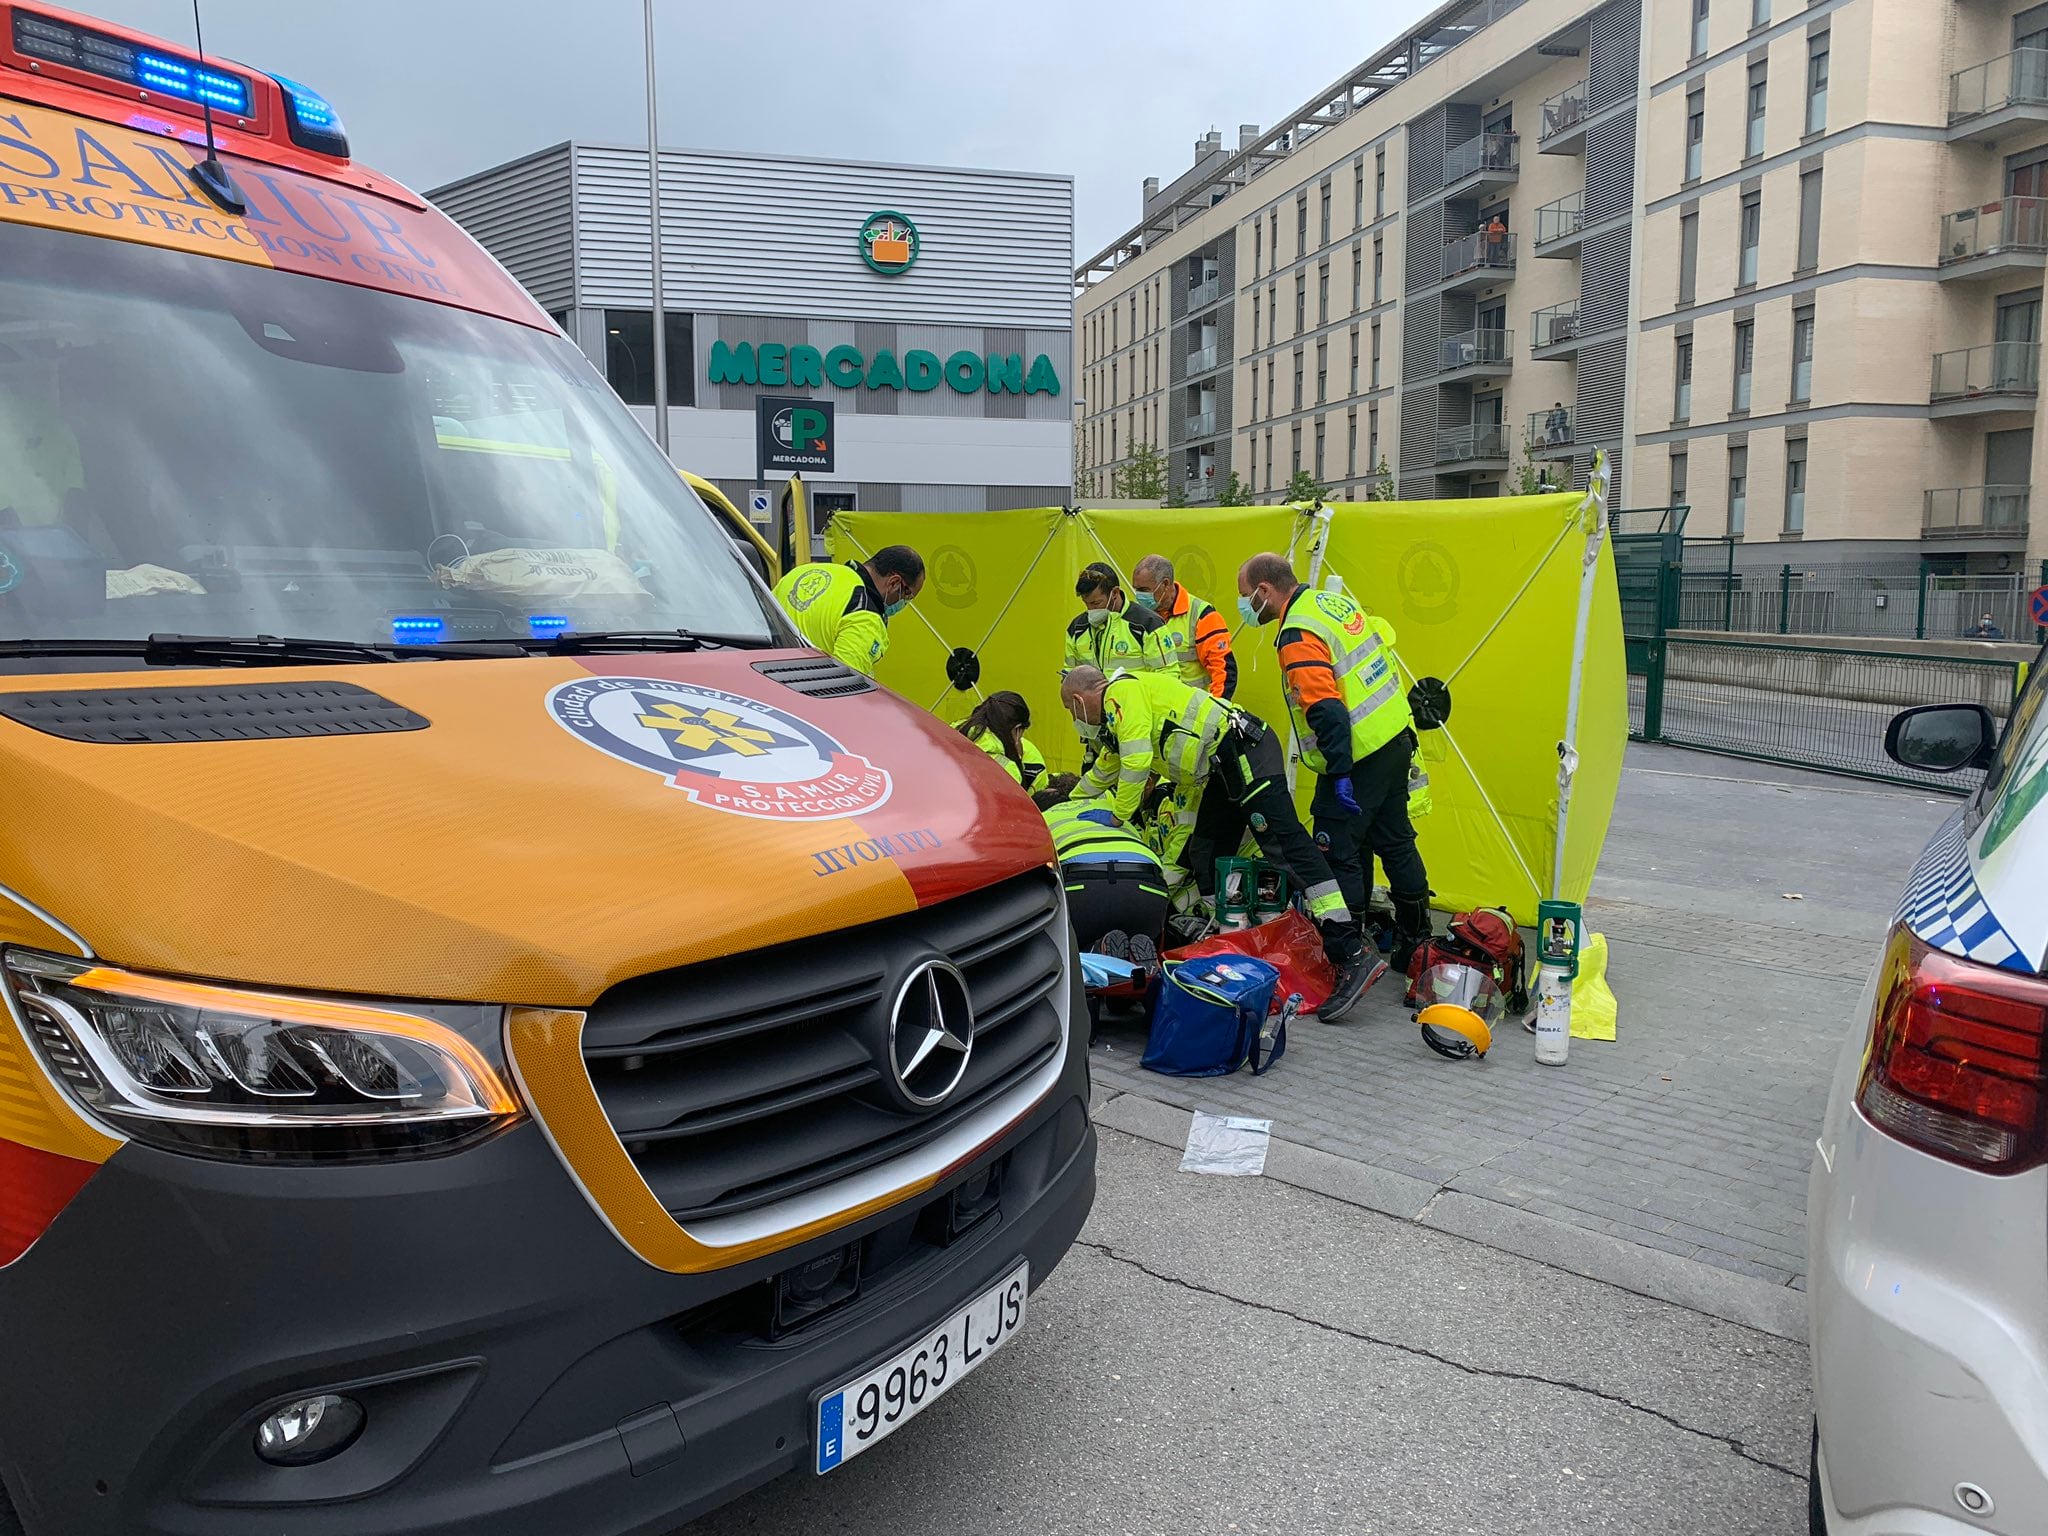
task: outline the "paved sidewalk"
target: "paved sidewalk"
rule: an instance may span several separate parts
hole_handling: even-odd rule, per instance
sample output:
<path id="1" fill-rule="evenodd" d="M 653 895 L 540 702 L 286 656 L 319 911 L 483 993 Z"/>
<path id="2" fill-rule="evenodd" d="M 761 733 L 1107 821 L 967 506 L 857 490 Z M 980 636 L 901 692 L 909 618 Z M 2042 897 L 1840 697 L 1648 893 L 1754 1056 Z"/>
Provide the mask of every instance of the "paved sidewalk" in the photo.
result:
<path id="1" fill-rule="evenodd" d="M 1835 1058 L 1858 1021 L 1861 990 L 1913 859 L 1956 801 L 1652 746 L 1630 746 L 1612 829 L 1588 910 L 1589 927 L 1607 935 L 1620 1016 L 1616 1043 L 1575 1042 L 1566 1068 L 1538 1067 L 1530 1037 L 1511 1024 L 1485 1063 L 1446 1062 L 1422 1046 L 1390 976 L 1343 1026 L 1301 1025 L 1281 1066 L 1263 1079 L 1175 1080 L 1139 1070 L 1142 1029 L 1106 1023 L 1092 1055 L 1098 1089 L 1126 1095 L 1126 1115 L 1147 1102 L 1271 1117 L 1275 1138 L 1368 1166 L 1383 1176 L 1379 1205 L 1487 1240 L 1489 1227 L 1514 1228 L 1518 1252 L 1579 1232 L 1693 1260 L 1779 1287 L 1803 1287 L 1805 1177 Z"/>

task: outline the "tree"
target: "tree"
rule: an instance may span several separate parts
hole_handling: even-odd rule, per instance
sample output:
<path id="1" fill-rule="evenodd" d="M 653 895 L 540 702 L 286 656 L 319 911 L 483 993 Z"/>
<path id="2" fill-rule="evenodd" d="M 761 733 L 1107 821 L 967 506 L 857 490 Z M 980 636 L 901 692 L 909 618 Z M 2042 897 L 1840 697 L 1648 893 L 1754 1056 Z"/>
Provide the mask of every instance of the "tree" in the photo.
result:
<path id="1" fill-rule="evenodd" d="M 1524 495 L 1543 494 L 1560 488 L 1554 466 L 1548 461 L 1539 462 L 1534 456 L 1531 443 L 1525 440 L 1522 447 L 1520 464 L 1513 471 L 1513 494 Z"/>
<path id="2" fill-rule="evenodd" d="M 1095 498 L 1098 494 L 1098 477 L 1094 468 L 1088 463 L 1085 433 L 1077 429 L 1074 436 L 1073 494 L 1077 503 L 1086 498 Z"/>
<path id="3" fill-rule="evenodd" d="M 1187 506 L 1187 502 L 1184 487 L 1178 483 L 1169 486 L 1163 499 L 1163 506 L 1167 508 L 1183 508 Z"/>
<path id="4" fill-rule="evenodd" d="M 1112 494 L 1121 500 L 1162 500 L 1167 494 L 1168 468 L 1165 455 L 1155 446 L 1148 443 L 1133 446 L 1129 459 L 1112 474 Z"/>
<path id="5" fill-rule="evenodd" d="M 1235 507 L 1253 505 L 1252 487 L 1232 468 L 1228 473 L 1218 497 L 1218 504 L 1222 506 Z"/>
<path id="6" fill-rule="evenodd" d="M 1392 469 L 1383 454 L 1372 470 L 1368 483 L 1366 497 L 1367 501 L 1388 502 L 1396 500 L 1396 490 Z"/>
<path id="7" fill-rule="evenodd" d="M 1320 484 L 1308 470 L 1296 470 L 1289 479 L 1283 498 L 1286 503 L 1312 504 L 1325 500 L 1329 493 L 1328 488 Z"/>

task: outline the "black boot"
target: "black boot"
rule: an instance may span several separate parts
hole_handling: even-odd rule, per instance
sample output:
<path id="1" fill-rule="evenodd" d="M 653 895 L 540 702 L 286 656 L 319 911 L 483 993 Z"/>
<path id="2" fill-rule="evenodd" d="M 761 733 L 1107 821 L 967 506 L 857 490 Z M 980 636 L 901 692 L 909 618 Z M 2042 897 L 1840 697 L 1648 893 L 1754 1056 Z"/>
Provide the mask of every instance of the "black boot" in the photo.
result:
<path id="1" fill-rule="evenodd" d="M 1406 974 L 1415 951 L 1434 936 L 1427 896 L 1395 896 L 1394 901 L 1395 925 L 1394 942 L 1389 959 L 1395 969 Z"/>
<path id="2" fill-rule="evenodd" d="M 1338 970 L 1333 992 L 1316 1013 L 1323 1022 L 1336 1022 L 1352 1009 L 1368 989 L 1388 972 L 1387 962 L 1366 946 L 1358 924 L 1354 922 L 1320 924 L 1326 953 Z"/>

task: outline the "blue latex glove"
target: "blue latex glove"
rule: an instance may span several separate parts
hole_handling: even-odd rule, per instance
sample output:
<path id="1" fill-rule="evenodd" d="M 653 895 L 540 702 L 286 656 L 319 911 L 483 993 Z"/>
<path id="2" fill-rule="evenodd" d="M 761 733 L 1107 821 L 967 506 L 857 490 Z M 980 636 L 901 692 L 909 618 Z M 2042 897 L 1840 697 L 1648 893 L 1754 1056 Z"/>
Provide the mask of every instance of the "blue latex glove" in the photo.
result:
<path id="1" fill-rule="evenodd" d="M 1351 779 L 1347 776 L 1336 780 L 1336 799 L 1343 809 L 1353 815 L 1362 814 Z"/>

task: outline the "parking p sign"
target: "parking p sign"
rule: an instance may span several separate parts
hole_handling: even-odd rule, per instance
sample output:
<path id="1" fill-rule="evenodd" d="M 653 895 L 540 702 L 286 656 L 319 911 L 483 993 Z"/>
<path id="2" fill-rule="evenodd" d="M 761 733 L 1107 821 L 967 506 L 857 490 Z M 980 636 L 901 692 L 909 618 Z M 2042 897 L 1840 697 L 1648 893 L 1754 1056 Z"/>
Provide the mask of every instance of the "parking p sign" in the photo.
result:
<path id="1" fill-rule="evenodd" d="M 757 467 L 763 476 L 772 471 L 832 474 L 835 464 L 834 403 L 829 401 L 764 395 L 757 400 Z"/>

